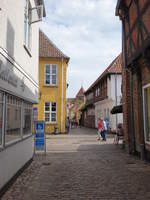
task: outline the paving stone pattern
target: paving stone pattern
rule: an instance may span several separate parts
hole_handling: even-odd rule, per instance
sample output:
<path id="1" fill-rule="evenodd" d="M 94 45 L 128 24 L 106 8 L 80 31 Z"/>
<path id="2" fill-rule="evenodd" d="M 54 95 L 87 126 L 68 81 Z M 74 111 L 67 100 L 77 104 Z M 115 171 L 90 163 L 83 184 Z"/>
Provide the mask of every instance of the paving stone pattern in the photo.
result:
<path id="1" fill-rule="evenodd" d="M 22 173 L 8 191 L 3 195 L 2 200 L 128 200 L 150 200 L 150 164 L 141 161 L 137 158 L 129 155 L 123 151 L 120 147 L 113 144 L 113 139 L 111 136 L 107 136 L 107 142 L 97 141 L 97 135 L 96 130 L 82 128 L 80 129 L 74 129 L 67 135 L 59 135 L 47 136 L 47 155 L 45 156 L 40 154 L 35 156 L 33 161 L 29 167 Z"/>

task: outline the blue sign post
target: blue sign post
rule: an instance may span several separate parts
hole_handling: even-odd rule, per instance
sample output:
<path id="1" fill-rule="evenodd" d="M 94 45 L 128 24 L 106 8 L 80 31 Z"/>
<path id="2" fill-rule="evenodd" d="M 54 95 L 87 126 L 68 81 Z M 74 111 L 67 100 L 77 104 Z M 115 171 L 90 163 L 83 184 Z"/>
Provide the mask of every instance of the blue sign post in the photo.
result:
<path id="1" fill-rule="evenodd" d="M 44 121 L 36 121 L 35 124 L 35 141 L 34 148 L 36 152 L 36 150 L 39 151 L 44 151 L 46 154 L 46 147 L 45 132 L 45 126 Z"/>

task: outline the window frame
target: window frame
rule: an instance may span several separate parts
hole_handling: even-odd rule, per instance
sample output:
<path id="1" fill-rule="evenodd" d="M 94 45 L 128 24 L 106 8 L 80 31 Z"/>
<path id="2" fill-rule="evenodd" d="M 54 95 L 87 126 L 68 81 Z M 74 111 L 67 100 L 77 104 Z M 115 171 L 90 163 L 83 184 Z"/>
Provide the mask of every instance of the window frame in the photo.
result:
<path id="1" fill-rule="evenodd" d="M 47 125 L 48 123 L 55 124 L 57 123 L 57 103 L 55 102 L 49 101 L 45 101 L 44 103 L 44 120 Z M 56 121 L 52 121 L 51 118 L 52 120 L 51 114 L 54 113 L 56 114 Z M 52 111 L 52 103 L 56 103 L 56 111 Z M 46 106 L 45 105 L 47 103 L 49 103 L 49 111 L 47 111 L 45 110 Z M 46 121 L 45 118 L 46 120 L 45 114 L 48 113 L 49 115 L 49 121 Z"/>
<path id="2" fill-rule="evenodd" d="M 31 10 L 31 4 L 30 0 L 24 0 L 24 46 L 27 51 L 31 57 L 31 54 L 30 54 L 32 46 L 31 47 L 32 41 L 32 34 L 31 19 L 31 12 L 30 14 Z"/>
<path id="3" fill-rule="evenodd" d="M 5 93 L 1 91 L 0 92 L 2 95 L 2 131 L 1 140 L 0 147 L 1 149 L 4 148 L 4 143 L 5 131 L 4 126 L 5 128 Z"/>
<path id="4" fill-rule="evenodd" d="M 33 108 L 33 104 L 30 102 L 23 100 L 25 99 L 19 98 L 20 97 L 14 95 L 1 90 L 0 89 L 0 93 L 3 95 L 3 99 L 2 101 L 3 105 L 2 110 L 3 114 L 2 112 L 2 143 L 0 145 L 0 150 L 2 150 L 10 146 L 10 145 L 14 145 L 17 142 L 19 142 L 23 140 L 28 137 L 32 136 L 33 117 L 33 112 L 31 108 L 31 133 L 29 134 L 23 135 L 23 123 L 24 115 L 23 111 L 24 107 L 24 103 L 31 104 L 32 109 Z M 6 138 L 6 127 L 7 111 L 7 96 L 10 96 L 10 102 L 13 104 L 15 104 L 14 102 L 19 100 L 20 102 L 20 104 L 16 103 L 17 106 L 19 106 L 21 110 L 20 115 L 21 113 L 20 126 L 20 133 L 18 138 L 11 140 L 7 142 L 6 141 L 5 136 Z"/>
<path id="5" fill-rule="evenodd" d="M 144 126 L 144 139 L 146 144 L 150 145 L 150 141 L 147 140 L 147 136 L 146 127 L 147 123 L 146 125 L 146 110 L 145 97 L 145 90 L 148 88 L 150 88 L 150 83 L 144 86 L 143 87 L 143 112 Z"/>
<path id="6" fill-rule="evenodd" d="M 22 139 L 22 99 L 14 95 L 7 93 L 5 95 L 5 119 L 4 117 L 5 122 L 4 137 L 4 146 L 6 146 L 6 147 L 12 144 L 18 142 L 16 141 L 21 141 Z M 7 128 L 6 130 L 7 115 L 7 96 L 9 96 L 13 99 L 10 101 L 13 101 L 14 99 L 12 98 L 16 98 L 15 100 L 20 101 L 20 105 L 17 106 L 20 107 L 20 116 L 21 114 L 20 118 L 21 116 L 20 123 L 20 136 L 17 138 L 10 141 L 6 142 L 6 134 L 7 136 L 6 132 Z M 11 103 L 9 104 L 15 106 L 18 104 L 15 105 Z"/>
<path id="7" fill-rule="evenodd" d="M 44 85 L 49 86 L 57 86 L 57 64 L 45 64 L 44 67 Z M 50 67 L 50 71 L 49 75 L 50 77 L 49 82 L 51 83 L 46 83 L 46 75 L 49 73 L 46 73 L 46 66 L 49 66 Z M 52 66 L 55 65 L 56 67 L 56 74 L 51 73 L 52 71 Z M 50 78 L 55 75 L 56 77 L 56 84 L 53 84 L 52 81 L 53 79 Z"/>

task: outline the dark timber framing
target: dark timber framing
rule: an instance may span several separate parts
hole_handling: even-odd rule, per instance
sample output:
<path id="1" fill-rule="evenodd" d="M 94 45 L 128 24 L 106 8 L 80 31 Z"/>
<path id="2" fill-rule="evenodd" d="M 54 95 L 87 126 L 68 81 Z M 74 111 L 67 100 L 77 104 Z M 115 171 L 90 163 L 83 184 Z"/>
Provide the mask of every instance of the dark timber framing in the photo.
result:
<path id="1" fill-rule="evenodd" d="M 125 58 L 127 66 L 131 64 L 136 58 L 138 58 L 145 48 L 146 49 L 149 45 L 150 47 L 150 31 L 147 29 L 145 23 L 144 25 L 143 17 L 146 12 L 150 6 L 150 0 L 147 0 L 145 4 L 141 10 L 140 9 L 139 0 L 131 0 L 128 6 L 126 5 L 125 1 L 118 1 L 117 9 L 116 14 L 120 15 L 121 19 L 128 24 L 128 34 L 126 31 L 124 25 L 123 36 L 124 34 L 125 43 L 128 44 L 128 52 L 127 50 L 127 46 L 126 44 L 124 48 L 125 54 Z M 133 4 L 135 4 L 136 8 L 136 11 L 137 15 L 135 21 L 134 20 L 132 27 L 131 25 L 129 13 L 130 9 Z M 138 28 L 138 32 L 136 44 L 133 40 L 133 33 L 136 28 Z M 118 10 L 121 9 L 122 13 L 121 16 Z M 146 36 L 144 40 L 144 32 Z"/>

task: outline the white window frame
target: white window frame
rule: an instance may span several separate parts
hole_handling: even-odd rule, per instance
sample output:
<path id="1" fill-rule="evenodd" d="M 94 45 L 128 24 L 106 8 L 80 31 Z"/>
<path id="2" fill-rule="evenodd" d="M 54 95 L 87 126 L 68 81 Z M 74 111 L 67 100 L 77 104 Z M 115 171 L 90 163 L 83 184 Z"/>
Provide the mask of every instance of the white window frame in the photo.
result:
<path id="1" fill-rule="evenodd" d="M 44 103 L 44 119 L 45 123 L 49 123 L 56 124 L 57 122 L 57 104 L 58 103 L 54 102 L 50 101 L 52 102 L 46 101 Z M 52 121 L 51 118 L 51 114 L 54 113 L 56 114 L 56 121 Z M 50 108 L 49 111 L 46 111 L 45 108 L 45 104 L 48 103 L 49 103 Z M 52 111 L 52 103 L 56 103 L 56 111 Z M 45 121 L 45 114 L 48 113 L 50 117 L 49 116 L 49 121 Z"/>
<path id="2" fill-rule="evenodd" d="M 4 144 L 5 130 L 4 131 L 5 123 L 5 92 L 4 94 L 1 90 L 0 92 L 1 92 L 3 96 L 2 101 L 2 113 L 3 111 L 2 116 L 2 132 L 1 141 L 0 148 L 4 148 Z"/>
<path id="3" fill-rule="evenodd" d="M 31 5 L 30 0 L 24 0 L 25 5 L 24 6 L 24 45 L 30 52 L 31 50 L 31 39 L 32 35 L 31 20 Z"/>
<path id="4" fill-rule="evenodd" d="M 144 117 L 143 115 L 144 121 L 144 137 L 145 143 L 149 144 L 150 146 L 150 141 L 148 141 L 146 140 L 147 136 L 146 133 L 147 135 L 146 130 L 146 112 L 145 108 L 146 110 L 145 105 L 145 89 L 149 88 L 150 86 L 150 84 L 146 84 L 148 85 L 143 86 L 143 113 Z"/>
<path id="5" fill-rule="evenodd" d="M 12 145 L 16 143 L 16 142 L 20 142 L 21 141 L 27 137 L 32 136 L 32 132 L 33 120 L 33 113 L 32 111 L 31 122 L 31 134 L 23 135 L 25 136 L 21 135 L 24 133 L 22 133 L 23 125 L 23 116 L 24 118 L 23 111 L 24 103 L 27 103 L 32 105 L 31 102 L 25 101 L 24 100 L 19 98 L 16 96 L 5 92 L 0 90 L 0 94 L 1 93 L 3 94 L 3 98 L 2 100 L 3 106 L 2 111 L 3 109 L 2 120 L 2 144 L 0 144 L 0 149 L 4 149 L 8 147 L 10 145 Z M 7 96 L 11 96 L 15 98 L 15 100 L 18 99 L 20 100 L 21 115 L 20 130 L 20 137 L 19 137 L 8 142 L 7 143 L 5 138 L 6 136 L 6 127 L 7 111 Z M 11 102 L 13 102 L 13 99 L 11 99 Z"/>
<path id="6" fill-rule="evenodd" d="M 21 114 L 22 118 L 21 123 L 22 121 L 22 127 L 21 125 L 22 129 L 21 130 L 22 138 L 25 138 L 31 135 L 32 135 L 32 131 L 33 121 L 33 106 L 32 105 L 25 101 L 23 101 L 22 104 L 22 116 Z M 29 108 L 31 111 L 31 126 L 30 133 L 26 134 L 24 134 L 23 129 L 24 125 L 24 121 L 25 117 L 24 118 L 25 110 L 25 109 L 27 105 L 29 106 L 30 105 L 30 108 Z"/>
<path id="7" fill-rule="evenodd" d="M 57 64 L 45 64 L 44 69 L 44 83 L 46 86 L 50 86 L 48 85 L 52 86 L 56 86 L 57 84 Z M 46 66 L 49 66 L 50 68 L 50 74 L 49 72 L 50 79 L 50 83 L 46 83 Z M 50 78 L 54 75 L 56 75 L 56 84 L 53 84 L 52 82 L 52 78 Z M 52 66 L 55 65 L 56 67 L 56 74 L 52 74 Z"/>
<path id="8" fill-rule="evenodd" d="M 5 140 L 4 138 L 5 144 L 3 144 L 7 147 L 8 145 L 9 147 L 9 145 L 22 140 L 22 99 L 21 99 L 14 95 L 10 94 L 6 93 L 8 94 L 5 94 L 5 99 L 6 97 L 5 103 L 5 107 L 6 111 L 4 112 L 6 112 L 5 117 L 5 123 L 6 123 L 7 118 L 7 108 L 8 104 L 7 102 L 7 98 L 9 95 L 12 99 L 11 102 L 12 103 L 8 103 L 12 106 L 16 106 L 17 104 L 18 103 L 14 104 L 12 102 L 14 100 L 13 98 L 15 98 L 15 102 L 17 100 L 21 101 L 20 102 L 20 105 L 17 107 L 20 107 L 21 111 L 21 115 L 20 126 L 20 134 L 18 138 L 11 140 L 7 142 L 6 141 L 6 134 L 7 136 L 6 131 L 6 129 L 7 128 L 5 128 L 4 133 Z M 6 125 L 6 124 L 5 125 L 5 127 L 7 126 Z"/>

